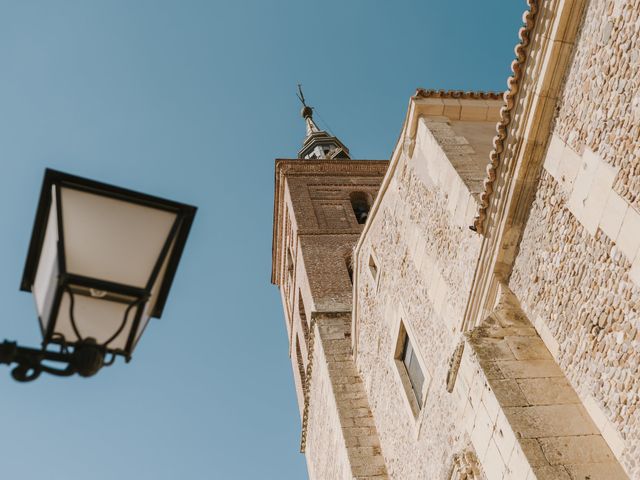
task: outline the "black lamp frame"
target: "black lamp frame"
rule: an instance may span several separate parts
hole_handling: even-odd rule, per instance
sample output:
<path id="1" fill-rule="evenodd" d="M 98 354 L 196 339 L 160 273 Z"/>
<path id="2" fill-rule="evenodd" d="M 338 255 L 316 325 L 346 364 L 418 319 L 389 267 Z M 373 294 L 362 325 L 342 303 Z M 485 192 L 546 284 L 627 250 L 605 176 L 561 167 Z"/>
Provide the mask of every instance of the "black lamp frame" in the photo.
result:
<path id="1" fill-rule="evenodd" d="M 34 380 L 41 371 L 66 376 L 75 373 L 85 376 L 93 375 L 103 366 L 112 364 L 116 355 L 122 355 L 128 363 L 136 344 L 136 335 L 145 305 L 151 295 L 151 290 L 171 249 L 163 279 L 158 291 L 151 317 L 160 318 L 196 212 L 196 207 L 171 201 L 53 170 L 46 169 L 20 289 L 24 291 L 31 291 L 34 282 L 43 245 L 52 201 L 52 186 L 57 187 L 56 203 L 58 239 L 58 278 L 50 315 L 50 320 L 45 330 L 43 319 L 39 321 L 43 338 L 41 350 L 20 347 L 11 341 L 0 344 L 0 363 L 18 363 L 12 373 L 15 379 L 21 381 Z M 68 272 L 66 268 L 62 205 L 60 191 L 61 187 L 73 189 L 175 213 L 176 218 L 153 269 L 145 288 L 141 288 L 79 275 Z M 84 338 L 78 328 L 73 313 L 74 295 L 87 293 L 91 289 L 106 291 L 129 305 L 120 326 L 106 342 L 100 345 L 93 338 Z M 72 341 L 54 333 L 56 320 L 64 292 L 70 294 L 70 319 L 77 341 Z M 132 309 L 134 313 L 133 323 L 124 349 L 111 349 L 109 344 L 124 328 Z M 41 362 L 48 361 L 67 363 L 66 369 L 56 369 Z M 60 351 L 46 350 L 48 344 L 59 344 Z M 112 354 L 109 362 L 104 361 L 106 354 Z"/>

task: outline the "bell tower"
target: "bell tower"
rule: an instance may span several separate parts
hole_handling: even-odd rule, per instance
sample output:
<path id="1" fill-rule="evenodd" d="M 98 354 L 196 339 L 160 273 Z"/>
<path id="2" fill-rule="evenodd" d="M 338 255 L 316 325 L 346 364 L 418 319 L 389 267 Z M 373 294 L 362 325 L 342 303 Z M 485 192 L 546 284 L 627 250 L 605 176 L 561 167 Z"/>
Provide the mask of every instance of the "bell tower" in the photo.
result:
<path id="1" fill-rule="evenodd" d="M 338 138 L 319 128 L 313 118 L 313 109 L 307 105 L 301 91 L 299 91 L 306 134 L 296 159 L 276 159 L 272 257 L 272 281 L 280 290 L 294 378 L 301 418 L 301 450 L 306 456 L 310 478 L 363 478 L 377 475 L 386 479 L 386 471 L 366 394 L 351 354 L 352 271 L 351 253 L 361 233 L 387 167 L 388 161 L 351 159 L 349 150 Z"/>

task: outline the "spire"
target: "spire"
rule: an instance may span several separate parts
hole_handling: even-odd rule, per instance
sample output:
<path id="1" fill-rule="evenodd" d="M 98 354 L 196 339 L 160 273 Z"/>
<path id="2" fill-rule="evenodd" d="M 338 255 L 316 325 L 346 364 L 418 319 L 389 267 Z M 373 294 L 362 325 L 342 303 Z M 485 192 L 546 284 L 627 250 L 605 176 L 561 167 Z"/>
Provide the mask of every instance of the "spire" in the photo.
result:
<path id="1" fill-rule="evenodd" d="M 302 148 L 298 153 L 298 157 L 304 159 L 350 159 L 349 150 L 340 140 L 324 131 L 319 128 L 313 119 L 313 108 L 306 104 L 305 98 L 300 84 L 298 84 L 298 91 L 297 95 L 303 106 L 301 113 L 306 125 L 306 136 L 303 142 Z"/>
<path id="2" fill-rule="evenodd" d="M 311 107 L 304 105 L 301 114 L 305 121 L 306 125 L 306 133 L 307 137 L 314 133 L 320 132 L 319 127 L 315 123 L 312 116 L 313 114 L 313 110 Z"/>

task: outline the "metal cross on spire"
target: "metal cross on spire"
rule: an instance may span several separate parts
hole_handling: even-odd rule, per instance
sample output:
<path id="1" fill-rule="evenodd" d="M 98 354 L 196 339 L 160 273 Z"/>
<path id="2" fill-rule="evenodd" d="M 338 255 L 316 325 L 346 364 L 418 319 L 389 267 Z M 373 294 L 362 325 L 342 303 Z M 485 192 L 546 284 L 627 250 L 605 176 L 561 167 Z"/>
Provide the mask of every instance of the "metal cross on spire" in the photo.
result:
<path id="1" fill-rule="evenodd" d="M 298 92 L 296 94 L 303 106 L 301 113 L 302 117 L 305 119 L 306 125 L 306 132 L 308 137 L 312 133 L 321 131 L 320 130 L 313 120 L 313 111 L 312 107 L 308 106 L 305 99 L 301 84 L 297 84 Z"/>

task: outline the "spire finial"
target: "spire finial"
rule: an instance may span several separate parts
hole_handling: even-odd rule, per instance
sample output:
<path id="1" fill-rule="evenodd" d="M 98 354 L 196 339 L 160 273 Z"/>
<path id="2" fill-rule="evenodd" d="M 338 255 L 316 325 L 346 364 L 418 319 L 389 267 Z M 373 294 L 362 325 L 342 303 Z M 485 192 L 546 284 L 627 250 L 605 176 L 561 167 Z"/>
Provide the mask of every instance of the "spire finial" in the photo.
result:
<path id="1" fill-rule="evenodd" d="M 301 84 L 297 84 L 298 92 L 297 91 L 297 96 L 301 102 L 303 106 L 302 111 L 301 109 L 301 114 L 304 119 L 311 118 L 312 118 L 313 112 L 312 108 L 308 106 L 307 106 L 304 95 L 302 90 L 302 86 Z"/>

